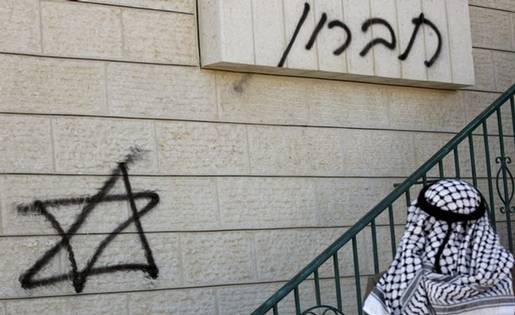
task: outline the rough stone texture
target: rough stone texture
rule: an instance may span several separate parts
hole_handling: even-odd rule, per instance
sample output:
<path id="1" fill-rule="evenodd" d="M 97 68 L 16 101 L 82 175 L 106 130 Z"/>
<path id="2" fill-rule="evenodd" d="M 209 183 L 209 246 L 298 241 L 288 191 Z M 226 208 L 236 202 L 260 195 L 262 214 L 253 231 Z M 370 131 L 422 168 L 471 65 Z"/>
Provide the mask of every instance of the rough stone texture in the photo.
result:
<path id="1" fill-rule="evenodd" d="M 324 126 L 339 126 L 354 127 L 360 125 L 373 125 L 379 128 L 388 126 L 389 122 L 388 104 L 390 100 L 388 90 L 379 86 L 373 89 L 360 84 L 331 81 L 320 81 L 318 80 L 309 85 L 307 102 L 309 109 L 309 124 Z"/>
<path id="2" fill-rule="evenodd" d="M 394 179 L 380 179 L 376 180 L 356 179 L 237 178 L 187 178 L 147 177 L 133 176 L 131 182 L 133 191 L 154 190 L 160 195 L 160 203 L 141 219 L 146 232 L 180 231 L 212 229 L 288 227 L 299 226 L 346 226 L 351 225 L 393 188 Z M 15 208 L 21 204 L 28 204 L 32 201 L 93 195 L 108 177 L 62 176 L 36 176 L 17 175 L 0 177 L 0 185 L 3 195 L 1 208 L 5 235 L 58 234 L 42 216 L 20 215 Z M 78 233 L 109 233 L 128 217 L 129 211 L 125 202 L 98 204 Z M 82 205 L 76 205 L 49 209 L 65 229 L 70 226 L 81 209 Z M 122 183 L 118 183 L 110 193 L 126 193 Z M 217 193 L 219 197 L 221 219 L 219 219 L 217 203 Z M 387 222 L 387 218 L 380 217 L 377 224 Z M 138 202 L 138 206 L 142 207 L 143 203 Z M 218 193 L 215 189 L 218 181 Z"/>
<path id="3" fill-rule="evenodd" d="M 251 170 L 252 174 L 267 175 L 276 174 L 287 175 L 305 175 L 309 174 L 316 175 L 335 175 L 344 173 L 343 169 L 345 162 L 345 152 L 341 147 L 340 141 L 341 137 L 340 130 L 334 129 L 308 128 L 286 128 L 266 126 L 248 126 L 249 140 L 249 153 Z"/>
<path id="4" fill-rule="evenodd" d="M 254 228 L 290 226 L 311 226 L 318 225 L 316 198 L 313 184 L 310 179 L 298 178 L 219 178 L 218 183 L 221 221 L 224 228 Z"/>
<path id="5" fill-rule="evenodd" d="M 467 122 L 472 120 L 483 111 L 499 97 L 499 94 L 495 93 L 473 92 L 462 93 L 465 115 L 465 119 Z M 513 133 L 511 111 L 508 105 L 501 108 L 503 131 L 504 135 L 512 135 Z M 498 127 L 497 116 L 494 114 L 487 119 L 487 131 L 491 134 L 498 134 Z M 475 133 L 482 134 L 483 130 L 481 126 Z"/>
<path id="6" fill-rule="evenodd" d="M 3 236 L 3 221 L 1 211 L 3 211 L 3 207 L 1 201 L 0 203 L 0 232 Z M 0 192 L 0 197 L 3 201 L 4 196 L 3 198 L 3 194 L 4 193 Z"/>
<path id="7" fill-rule="evenodd" d="M 150 151 L 143 156 L 142 161 L 136 161 L 134 165 L 130 166 L 130 173 L 144 172 L 146 174 L 157 172 L 156 153 L 153 122 L 143 121 L 99 119 L 83 118 L 62 118 L 53 120 L 53 125 L 57 171 L 62 172 L 93 173 L 110 174 L 112 169 L 116 168 L 116 162 L 122 162 L 132 147 Z"/>
<path id="8" fill-rule="evenodd" d="M 455 91 L 438 91 L 426 89 L 400 88 L 391 88 L 392 97 L 390 107 L 391 127 L 412 130 L 426 130 L 455 131 L 460 130 L 468 122 L 463 115 L 463 105 L 459 93 Z M 439 110 L 434 110 L 436 105 Z"/>
<path id="9" fill-rule="evenodd" d="M 78 0 L 82 2 L 101 3 L 116 5 L 125 6 L 146 8 L 160 10 L 181 12 L 188 13 L 194 13 L 195 9 L 195 1 L 193 0 L 133 0 Z"/>
<path id="10" fill-rule="evenodd" d="M 98 295 L 56 298 L 46 299 L 36 299 L 13 301 L 6 302 L 7 315 L 24 315 L 37 314 L 44 315 L 65 314 L 84 315 L 91 314 L 92 309 L 95 309 L 95 314 L 104 315 L 127 315 L 127 296 L 120 294 L 114 295 Z"/>
<path id="11" fill-rule="evenodd" d="M 320 226 L 350 226 L 359 219 L 394 188 L 393 184 L 401 181 L 400 180 L 390 179 L 354 179 L 325 178 L 321 179 L 314 179 L 317 199 L 317 208 L 320 218 Z M 378 224 L 384 224 L 388 222 L 387 216 L 380 216 L 376 222 Z M 396 216 L 397 222 L 403 223 L 400 215 Z"/>
<path id="12" fill-rule="evenodd" d="M 344 160 L 345 174 L 352 176 L 393 176 L 393 174 L 410 174 L 416 166 L 414 158 L 414 151 L 412 134 L 403 132 L 390 132 L 370 130 L 365 132 L 356 130 L 345 130 L 341 136 L 342 146 L 345 158 Z"/>
<path id="13" fill-rule="evenodd" d="M 103 65 L 98 62 L 10 56 L 2 56 L 0 65 L 8 73 L 13 73 L 13 78 L 5 81 L 6 90 L 0 97 L 0 108 L 6 111 L 20 112 L 62 113 L 191 119 L 218 120 L 214 87 L 215 74 L 210 71 L 201 71 L 180 67 L 112 63 L 108 64 L 109 111 L 106 110 Z M 462 115 L 456 116 L 461 104 L 451 96 L 455 94 L 449 91 L 374 85 L 372 90 L 368 84 L 228 73 L 216 73 L 220 107 L 220 120 L 228 121 L 350 127 L 360 127 L 459 131 L 464 122 Z M 490 51 L 477 49 L 477 65 L 482 71 L 479 89 L 495 90 L 496 75 L 506 85 L 510 76 L 510 53 L 495 52 L 498 74 L 495 73 L 494 62 Z M 426 96 L 445 109 L 441 111 L 432 111 L 430 105 L 416 106 L 412 104 L 425 103 Z M 411 101 L 398 111 L 399 99 Z M 425 115 L 416 115 L 420 109 Z M 412 113 L 409 118 L 404 116 L 408 113 Z"/>
<path id="14" fill-rule="evenodd" d="M 474 44 L 486 48 L 473 50 L 477 83 L 473 92 L 399 87 L 386 85 L 212 71 L 166 63 L 197 64 L 196 30 L 193 0 L 85 0 L 81 2 L 26 1 L 3 1 L 0 5 L 0 51 L 110 60 L 99 61 L 0 54 L 0 111 L 21 114 L 0 116 L 1 172 L 0 181 L 0 253 L 0 298 L 34 298 L 0 302 L 0 314 L 39 314 L 248 314 L 362 216 L 453 135 L 439 131 L 459 131 L 513 82 L 513 53 L 490 50 L 515 45 L 514 13 L 473 7 Z M 135 144 L 151 151 L 130 169 L 133 191 L 152 190 L 160 194 L 161 203 L 141 220 L 160 270 L 159 279 L 151 280 L 141 272 L 122 272 L 89 278 L 85 289 L 91 296 L 51 297 L 75 293 L 69 281 L 32 290 L 22 289 L 17 278 L 60 238 L 53 236 L 36 236 L 32 234 L 56 234 L 53 228 L 40 216 L 19 216 L 15 205 L 39 199 L 79 196 L 95 193 L 111 172 Z M 250 1 L 254 26 L 275 40 L 272 45 L 258 35 L 248 47 L 256 61 L 275 67 L 297 21 L 299 11 L 288 16 L 291 25 L 284 31 L 282 1 Z M 73 240 L 81 267 L 103 238 L 129 214 L 126 201 L 98 206 Z M 337 58 L 318 47 L 343 42 L 344 33 L 335 29 L 322 31 L 308 57 L 308 66 L 321 72 L 333 66 L 351 70 L 360 60 L 348 56 L 382 31 L 380 27 L 372 27 L 359 46 L 357 35 L 348 51 Z M 315 1 L 297 45 L 300 52 L 323 11 L 328 13 L 329 20 L 353 15 L 392 14 L 375 8 L 340 8 L 352 1 Z M 98 264 L 145 262 L 133 224 L 109 245 Z M 351 243 L 339 252 L 341 278 L 345 314 L 356 314 Z M 426 80 L 424 43 L 419 36 L 409 59 L 401 63 L 403 78 Z M 386 268 L 393 258 L 387 212 L 376 218 L 380 269 Z M 370 228 L 366 227 L 357 238 L 363 286 L 367 275 L 374 272 Z M 406 47 L 417 11 L 404 10 L 398 17 L 400 48 Z M 396 246 L 404 229 L 406 202 L 404 195 L 394 205 Z M 55 275 L 69 270 L 69 263 L 63 250 L 40 275 Z M 70 226 L 80 206 L 52 210 L 65 227 Z M 314 304 L 313 283 L 310 279 L 301 285 L 302 308 Z M 321 280 L 323 302 L 334 305 L 335 296 L 333 279 Z M 474 136 L 479 175 L 485 175 L 482 136 Z M 459 147 L 462 175 L 470 176 L 470 159 L 467 144 Z M 470 0 L 474 3 L 511 10 L 512 1 Z M 279 306 L 280 314 L 295 313 L 292 293 Z M 491 159 L 499 155 L 499 141 L 494 135 L 489 137 Z M 388 51 L 379 44 L 367 55 L 369 61 Z M 503 109 L 504 132 L 510 134 L 511 113 Z M 321 276 L 332 277 L 331 260 L 320 268 Z M 492 180 L 498 222 L 507 220 L 498 211 L 500 203 Z M 454 176 L 452 155 L 445 160 L 445 173 Z M 449 20 L 450 46 L 467 39 L 452 37 L 454 26 Z M 39 8 L 41 4 L 44 51 L 40 48 Z M 514 141 L 505 141 L 507 155 L 515 156 Z M 488 122 L 490 133 L 497 133 L 497 122 L 494 116 Z M 481 180 L 478 185 L 488 199 L 488 181 Z M 499 225 L 502 240 L 506 244 L 505 222 Z M 121 116 L 135 119 L 62 116 Z M 397 0 L 399 11 L 413 0 Z M 252 40 L 241 28 L 242 45 Z M 30 174 L 37 173 L 69 173 L 74 176 Z M 448 18 L 460 11 L 447 6 Z M 452 68 L 456 76 L 456 56 L 451 55 Z M 417 196 L 419 185 L 411 190 L 411 200 Z M 301 60 L 294 52 L 287 61 Z M 113 191 L 124 192 L 119 182 Z M 251 284 L 260 281 L 275 281 L 271 284 Z M 499 16 L 500 29 L 492 27 Z M 419 64 L 420 73 L 409 68 Z M 369 62 L 363 69 L 375 70 Z M 183 287 L 207 286 L 193 290 Z M 225 230 L 252 229 L 238 232 Z M 359 22 L 353 28 L 360 32 Z M 51 118 L 34 114 L 50 114 Z"/>
<path id="15" fill-rule="evenodd" d="M 284 230 L 264 231 L 256 232 L 255 239 L 256 245 L 256 258 L 258 279 L 264 281 L 275 280 L 288 280 L 339 237 L 347 229 L 323 228 L 321 229 L 306 229 Z M 372 272 L 373 266 L 370 233 L 360 233 L 357 238 L 360 269 L 363 274 L 368 274 Z M 343 248 L 339 252 L 340 276 L 353 275 L 352 254 L 352 246 L 350 242 Z M 331 259 L 320 268 L 320 276 L 323 277 L 333 276 L 333 264 Z"/>
<path id="16" fill-rule="evenodd" d="M 0 110 L 11 112 L 46 113 L 89 114 L 107 114 L 105 95 L 105 87 L 104 64 L 99 62 L 67 60 L 7 55 L 0 55 L 0 85 L 2 89 L 0 96 Z"/>
<path id="17" fill-rule="evenodd" d="M 234 232 L 226 232 L 224 233 L 190 233 L 181 235 L 182 258 L 184 271 L 184 282 L 188 285 L 198 285 L 240 283 L 255 280 L 254 259 L 252 252 L 252 239 L 250 233 Z"/>
<path id="18" fill-rule="evenodd" d="M 3 152 L 0 156 L 0 170 L 3 172 L 53 172 L 53 164 L 51 134 L 50 120 L 46 118 L 24 116 L 2 115 L 0 118 L 0 146 Z"/>
<path id="19" fill-rule="evenodd" d="M 39 0 L 3 0 L 0 4 L 0 28 L 2 31 L 2 35 L 0 38 L 0 49 L 4 51 L 31 53 L 38 53 L 41 51 L 39 14 Z"/>
<path id="20" fill-rule="evenodd" d="M 147 234 L 148 241 L 153 251 L 154 258 L 159 269 L 159 276 L 156 280 L 151 279 L 141 271 L 119 272 L 93 276 L 89 277 L 84 289 L 84 293 L 110 292 L 124 290 L 144 290 L 175 287 L 182 284 L 182 269 L 180 261 L 179 238 L 176 234 Z M 64 281 L 50 285 L 29 290 L 22 289 L 19 282 L 18 277 L 30 267 L 48 250 L 58 241 L 60 237 L 17 237 L 15 238 L 1 238 L 0 243 L 0 248 L 4 254 L 8 255 L 0 263 L 1 270 L 0 279 L 3 284 L 0 290 L 0 298 L 49 296 L 75 293 L 70 281 Z M 130 263 L 147 263 L 137 234 L 116 235 L 112 242 L 105 248 L 94 267 L 98 267 Z M 79 235 L 72 238 L 71 244 L 73 248 L 79 269 L 84 268 L 86 261 L 90 259 L 100 243 L 108 235 Z M 71 268 L 65 251 L 61 250 L 42 271 L 37 274 L 36 278 L 48 277 L 70 272 Z"/>
<path id="21" fill-rule="evenodd" d="M 494 62 L 496 85 L 497 91 L 503 92 L 512 86 L 515 82 L 515 53 L 507 52 L 503 52 L 493 51 L 492 54 Z"/>
<path id="22" fill-rule="evenodd" d="M 20 275 L 33 265 L 60 237 L 2 237 L 0 240 L 0 250 L 2 253 L 2 258 L 0 261 L 0 281 L 2 285 L 0 288 L 0 298 L 11 298 L 44 295 L 55 295 L 61 290 L 63 286 L 54 285 L 47 287 L 34 288 L 29 291 L 22 288 L 19 281 Z M 37 278 L 41 278 L 54 275 L 60 273 L 60 257 L 55 257 L 38 273 Z"/>
<path id="23" fill-rule="evenodd" d="M 314 82 L 303 79 L 278 77 L 248 74 L 244 74 L 217 72 L 217 89 L 219 97 L 219 103 L 220 119 L 230 121 L 263 122 L 272 123 L 305 124 L 308 120 L 308 103 L 304 101 L 314 96 L 309 91 L 309 84 Z"/>
<path id="24" fill-rule="evenodd" d="M 112 115 L 185 119 L 217 120 L 217 113 L 215 83 L 215 75 L 210 72 L 184 67 L 176 67 L 114 63 L 109 63 L 107 67 L 107 76 L 109 100 L 109 110 Z"/>
<path id="25" fill-rule="evenodd" d="M 472 92 L 467 92 L 465 93 L 461 92 L 463 100 L 464 109 L 466 113 L 466 118 L 465 116 L 466 121 L 470 121 L 484 110 L 490 104 L 500 96 L 496 93 Z M 488 124 L 491 127 L 496 127 L 496 126 Z"/>
<path id="26" fill-rule="evenodd" d="M 174 314 L 216 314 L 216 296 L 213 289 L 197 289 L 193 290 L 178 290 L 132 293 L 128 295 L 129 303 L 129 311 L 128 315 L 142 315 L 153 314 L 157 315 Z"/>
<path id="27" fill-rule="evenodd" d="M 0 187 L 5 197 L 2 200 L 3 233 L 10 235 L 53 234 L 59 234 L 43 216 L 31 214 L 25 215 L 19 213 L 17 209 L 18 205 L 27 205 L 36 200 L 43 200 L 90 196 L 95 194 L 107 178 L 99 177 L 58 176 L 41 176 L 18 175 L 14 176 L 0 176 Z M 114 230 L 119 224 L 127 219 L 129 210 L 126 201 L 107 203 L 97 205 L 79 231 L 79 233 L 108 233 Z M 74 221 L 84 205 L 70 205 L 61 207 L 48 207 L 49 212 L 53 214 L 66 231 Z M 121 181 L 110 193 L 126 193 Z"/>
<path id="28" fill-rule="evenodd" d="M 439 149 L 448 141 L 452 138 L 453 134 L 441 134 L 421 133 L 417 133 L 413 135 L 416 148 L 416 164 L 421 165 L 425 162 Z M 452 151 L 444 160 L 444 172 L 445 176 L 455 176 L 454 159 Z M 464 148 L 460 146 L 459 155 L 462 159 L 459 159 L 464 163 L 464 159 L 468 157 L 468 152 L 463 149 Z M 428 175 L 438 176 L 438 167 L 435 167 Z"/>
<path id="29" fill-rule="evenodd" d="M 369 131 L 362 131 L 338 129 L 304 128 L 249 127 L 249 138 L 251 170 L 253 174 L 314 175 L 339 175 L 352 176 L 356 175 L 389 176 L 406 173 L 414 167 L 414 160 L 411 134 L 399 132 Z"/>
<path id="30" fill-rule="evenodd" d="M 515 4 L 510 0 L 469 0 L 470 4 L 473 5 L 485 6 L 486 7 L 502 9 L 507 10 L 515 11 Z"/>
<path id="31" fill-rule="evenodd" d="M 511 14 L 512 24 L 512 46 L 515 50 L 515 13 L 513 13 Z"/>
<path id="32" fill-rule="evenodd" d="M 298 78 L 285 78 L 248 74 L 223 73 L 218 75 L 217 82 L 220 104 L 220 120 L 263 123 L 294 124 L 305 124 L 307 119 L 309 125 L 325 126 L 391 128 L 397 129 L 447 131 L 459 131 L 470 119 L 465 120 L 462 114 L 462 104 L 457 92 L 450 91 L 388 86 L 373 86 L 346 82 L 326 81 Z M 483 79 L 477 83 L 487 90 L 495 90 L 495 77 L 493 61 L 489 51 L 477 50 L 479 58 L 482 63 L 485 55 L 487 64 L 478 64 L 482 71 Z M 434 110 L 435 105 L 439 107 L 439 111 Z M 508 71 L 501 69 L 508 75 Z M 483 83 L 487 80 L 491 83 Z"/>
<path id="33" fill-rule="evenodd" d="M 313 230 L 297 229 L 295 230 L 284 230 L 264 231 L 256 232 L 255 239 L 257 272 L 259 280 L 265 281 L 270 280 L 287 280 L 294 276 L 301 268 L 307 264 L 342 233 L 345 229 L 317 229 Z M 326 272 L 329 268 L 324 269 Z"/>
<path id="34" fill-rule="evenodd" d="M 111 6 L 102 6 L 89 3 L 51 2 L 41 2 L 41 7 L 43 42 L 43 52 L 52 55 L 122 60 L 134 60 L 140 62 L 163 63 L 194 65 L 198 65 L 195 28 L 195 19 L 193 15 L 170 12 L 162 12 Z"/>
<path id="35" fill-rule="evenodd" d="M 495 73 L 494 64 L 492 57 L 492 52 L 488 50 L 478 49 L 473 49 L 474 63 L 474 70 L 476 78 L 475 79 L 476 82 L 474 88 L 476 89 L 488 91 L 496 91 Z"/>
<path id="36" fill-rule="evenodd" d="M 134 191 L 152 190 L 159 194 L 160 198 L 160 202 L 152 211 L 142 218 L 143 227 L 147 231 L 181 231 L 205 229 L 216 229 L 220 228 L 216 183 L 217 179 L 211 178 L 180 178 L 158 177 L 132 177 L 131 182 Z"/>
<path id="37" fill-rule="evenodd" d="M 197 54 L 195 29 L 196 31 L 195 20 L 193 16 L 189 15 L 170 13 L 145 11 L 141 10 L 124 10 L 122 15 L 124 31 L 124 49 L 128 58 L 140 61 L 192 65 L 198 65 Z"/>
<path id="38" fill-rule="evenodd" d="M 91 276 L 86 283 L 84 290 L 85 293 L 143 290 L 178 287 L 183 284 L 182 275 L 183 269 L 180 258 L 179 235 L 171 233 L 163 233 L 157 234 L 147 233 L 146 236 L 154 257 L 156 265 L 159 269 L 158 279 L 153 279 L 141 271 L 125 271 Z M 147 264 L 138 234 L 118 234 L 106 248 L 95 265 L 97 267 L 128 263 Z M 86 262 L 90 259 L 100 243 L 108 235 L 82 235 L 73 237 L 71 244 L 74 249 L 79 268 L 84 268 Z M 62 271 L 70 271 L 70 265 L 63 250 L 62 255 Z M 65 293 L 72 293 L 71 284 L 66 285 L 71 288 Z"/>
<path id="39" fill-rule="evenodd" d="M 159 159 L 161 172 L 165 173 L 184 174 L 237 174 L 248 173 L 248 157 L 245 126 L 238 125 L 179 122 L 168 122 L 166 123 L 156 123 L 157 135 L 157 140 L 159 144 Z"/>
<path id="40" fill-rule="evenodd" d="M 513 36 L 512 32 L 511 17 L 510 13 L 501 11 L 474 7 L 470 7 L 470 16 L 472 31 L 472 41 L 474 46 L 481 47 L 507 50 L 511 50 L 515 49 L 512 45 L 512 40 Z"/>
<path id="41" fill-rule="evenodd" d="M 46 2 L 41 2 L 41 13 L 43 29 L 43 49 L 44 53 L 56 55 L 88 57 L 91 58 L 102 58 L 121 59 L 123 55 L 121 12 L 119 8 L 68 2 Z"/>
<path id="42" fill-rule="evenodd" d="M 351 225 L 393 188 L 393 183 L 399 181 L 391 179 L 368 180 L 362 179 L 320 179 L 272 178 L 222 178 L 214 179 L 192 178 L 144 177 L 131 177 L 132 191 L 155 190 L 160 196 L 160 203 L 150 212 L 143 217 L 142 221 L 145 231 L 183 231 L 203 229 L 257 228 L 305 226 L 346 226 Z M 91 195 L 95 193 L 107 177 L 53 176 L 2 176 L 0 180 L 0 186 L 4 195 L 2 209 L 5 235 L 57 234 L 42 216 L 20 215 L 15 208 L 21 204 L 27 204 L 37 199 L 41 200 Z M 126 202 L 99 204 L 81 228 L 79 233 L 109 233 L 129 216 Z M 74 220 L 83 206 L 76 205 L 59 208 L 49 208 L 66 230 Z M 123 185 L 119 182 L 110 193 L 126 193 Z M 221 220 L 218 214 L 216 185 L 217 181 Z M 385 223 L 387 218 L 379 217 L 378 223 Z M 137 202 L 140 207 L 143 203 Z"/>

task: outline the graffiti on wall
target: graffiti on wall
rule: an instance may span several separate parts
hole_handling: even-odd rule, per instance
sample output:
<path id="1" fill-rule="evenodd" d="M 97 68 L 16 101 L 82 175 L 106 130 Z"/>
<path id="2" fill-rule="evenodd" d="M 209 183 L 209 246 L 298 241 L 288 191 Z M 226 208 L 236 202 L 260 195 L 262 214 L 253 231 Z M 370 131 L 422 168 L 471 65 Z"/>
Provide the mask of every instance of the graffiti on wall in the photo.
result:
<path id="1" fill-rule="evenodd" d="M 117 166 L 96 194 L 84 197 L 42 200 L 37 200 L 28 204 L 22 204 L 17 207 L 17 211 L 23 215 L 40 215 L 50 224 L 61 239 L 39 258 L 29 269 L 22 273 L 19 279 L 22 287 L 28 289 L 50 285 L 60 282 L 71 281 L 76 293 L 82 292 L 89 276 L 124 271 L 141 271 L 154 280 L 158 277 L 159 270 L 155 262 L 152 252 L 141 223 L 140 218 L 149 213 L 159 202 L 159 195 L 152 191 L 133 191 L 131 185 L 128 171 L 128 167 L 140 158 L 143 151 L 134 148 L 131 153 L 121 162 Z M 93 254 L 87 261 L 84 268 L 80 269 L 71 241 L 86 221 L 91 213 L 95 211 L 98 205 L 112 202 L 129 202 L 131 216 L 112 231 L 99 243 Z M 129 263 L 101 266 L 96 266 L 97 261 L 111 242 L 123 231 L 134 224 L 147 263 Z M 65 250 L 70 267 L 70 272 L 36 279 L 38 273 L 54 259 L 57 259 L 61 250 Z M 61 224 L 49 210 L 66 207 L 80 204 L 81 210 L 76 219 L 65 232 Z M 113 187 L 120 181 L 125 189 L 125 194 L 112 194 Z M 148 202 L 138 210 L 136 201 L 143 200 Z"/>
<path id="2" fill-rule="evenodd" d="M 434 31 L 438 40 L 437 47 L 431 58 L 424 61 L 425 67 L 430 67 L 434 64 L 441 52 L 442 46 L 442 37 L 440 32 L 436 25 L 428 19 L 422 13 L 417 17 L 412 19 L 412 23 L 414 24 L 414 28 L 408 44 L 403 53 L 399 54 L 398 58 L 403 61 L 407 59 L 409 55 L 422 26 L 426 25 Z M 334 50 L 333 54 L 337 56 L 341 55 L 350 45 L 352 41 L 352 33 L 349 27 L 343 22 L 339 20 L 333 20 L 328 23 L 328 16 L 323 12 L 309 39 L 305 46 L 305 50 L 311 50 L 318 36 L 326 24 L 329 29 L 338 28 L 345 32 L 346 38 L 345 42 L 339 47 Z M 375 45 L 382 45 L 390 50 L 394 50 L 397 44 L 397 40 L 395 32 L 389 22 L 381 18 L 370 18 L 363 22 L 361 29 L 363 33 L 369 32 L 370 27 L 375 25 L 385 27 L 390 35 L 389 39 L 379 38 L 374 38 L 360 51 L 360 56 L 364 58 Z M 284 51 L 277 67 L 283 67 L 292 48 L 306 20 L 311 9 L 309 3 L 305 3 L 303 11 L 299 19 L 288 45 Z"/>

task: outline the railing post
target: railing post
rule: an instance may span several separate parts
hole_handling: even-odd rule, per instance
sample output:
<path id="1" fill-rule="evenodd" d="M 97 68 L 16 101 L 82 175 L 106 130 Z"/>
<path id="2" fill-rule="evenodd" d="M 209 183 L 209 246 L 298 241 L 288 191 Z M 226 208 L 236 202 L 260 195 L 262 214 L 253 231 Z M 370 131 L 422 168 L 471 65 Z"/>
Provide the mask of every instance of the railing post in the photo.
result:
<path id="1" fill-rule="evenodd" d="M 508 240 L 509 248 L 513 253 L 513 242 L 511 232 L 511 216 L 510 198 L 508 193 L 507 172 L 507 165 L 508 158 L 505 154 L 504 139 L 502 122 L 500 106 L 496 112 L 497 116 L 498 130 L 499 135 L 500 153 L 501 154 L 500 161 L 503 180 L 503 184 L 504 196 L 503 200 L 504 206 L 504 210 L 506 215 L 508 232 Z"/>
<path id="2" fill-rule="evenodd" d="M 294 290 L 294 297 L 295 307 L 296 315 L 301 315 L 301 308 L 300 304 L 299 289 L 297 285 Z"/>
<path id="3" fill-rule="evenodd" d="M 372 242 L 373 248 L 373 255 L 374 267 L 374 271 L 376 274 L 379 273 L 379 262 L 378 258 L 377 239 L 376 226 L 375 219 L 373 219 L 371 223 Z"/>
<path id="4" fill-rule="evenodd" d="M 453 151 L 454 155 L 455 173 L 455 177 L 459 179 L 460 178 L 461 178 L 459 162 L 459 158 L 458 145 L 456 145 Z"/>
<path id="5" fill-rule="evenodd" d="M 318 269 L 314 271 L 315 285 L 315 294 L 316 302 L 317 306 L 320 306 L 321 304 L 320 284 L 319 274 Z"/>
<path id="6" fill-rule="evenodd" d="M 337 252 L 332 256 L 333 258 L 333 266 L 335 277 L 336 296 L 337 302 L 337 308 L 341 313 L 342 309 L 342 302 L 341 291 L 340 278 L 339 265 L 338 254 Z"/>
<path id="7" fill-rule="evenodd" d="M 444 173 L 443 160 L 439 160 L 438 163 L 439 172 L 439 176 L 440 178 L 444 178 L 445 174 Z"/>
<path id="8" fill-rule="evenodd" d="M 356 291 L 356 295 L 358 311 L 358 315 L 363 315 L 362 306 L 361 287 L 360 280 L 359 259 L 358 257 L 357 244 L 356 235 L 352 239 L 353 256 L 354 262 L 355 279 Z"/>
<path id="9" fill-rule="evenodd" d="M 474 147 L 473 136 L 471 133 L 468 138 L 469 142 L 470 162 L 471 166 L 471 170 L 473 182 L 473 184 L 476 188 L 477 186 L 477 177 L 475 163 L 475 158 Z"/>
<path id="10" fill-rule="evenodd" d="M 392 257 L 395 258 L 396 252 L 396 247 L 395 228 L 395 223 L 393 210 L 393 206 L 391 204 L 388 208 L 389 220 L 390 234 L 392 250 Z"/>
<path id="11" fill-rule="evenodd" d="M 484 143 L 485 151 L 485 157 L 487 176 L 488 187 L 489 191 L 490 207 L 490 217 L 492 226 L 494 230 L 496 230 L 496 226 L 495 203 L 493 190 L 491 164 L 488 134 L 487 122 L 485 118 L 485 120 L 482 124 L 483 130 Z"/>

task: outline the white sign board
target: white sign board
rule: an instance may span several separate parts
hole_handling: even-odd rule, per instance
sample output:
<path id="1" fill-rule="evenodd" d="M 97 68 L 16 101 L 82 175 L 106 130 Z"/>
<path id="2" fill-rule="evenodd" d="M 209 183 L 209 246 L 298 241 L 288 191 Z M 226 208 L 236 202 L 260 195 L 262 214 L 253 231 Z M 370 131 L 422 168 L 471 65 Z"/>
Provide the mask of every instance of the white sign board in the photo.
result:
<path id="1" fill-rule="evenodd" d="M 468 1 L 462 0 L 199 0 L 199 26 L 202 66 L 207 68 L 251 72 L 266 73 L 410 85 L 457 88 L 474 84 L 474 75 Z"/>

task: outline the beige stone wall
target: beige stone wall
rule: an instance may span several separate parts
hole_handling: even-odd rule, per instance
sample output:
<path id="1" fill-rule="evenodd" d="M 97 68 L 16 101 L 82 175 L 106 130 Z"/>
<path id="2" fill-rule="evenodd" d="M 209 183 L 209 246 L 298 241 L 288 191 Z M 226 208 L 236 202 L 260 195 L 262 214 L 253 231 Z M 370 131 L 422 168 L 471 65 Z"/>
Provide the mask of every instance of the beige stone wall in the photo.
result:
<path id="1" fill-rule="evenodd" d="M 476 86 L 456 91 L 200 70 L 194 0 L 92 0 L 75 2 L 54 0 L 0 0 L 0 282 L 0 314 L 247 314 L 351 225 L 486 106 L 515 81 L 515 6 L 513 0 L 498 1 L 470 0 L 476 79 Z M 112 170 L 134 145 L 149 152 L 129 170 L 134 191 L 154 190 L 162 197 L 159 205 L 141 220 L 160 271 L 159 279 L 151 280 L 141 272 L 123 272 L 88 278 L 83 295 L 76 296 L 69 281 L 24 291 L 17 278 L 61 237 L 41 216 L 20 215 L 15 206 L 35 200 L 90 195 L 99 189 Z M 71 241 L 82 267 L 102 239 L 129 215 L 127 204 L 121 202 L 118 206 L 100 205 Z M 141 247 L 133 226 L 117 236 L 100 258 L 99 265 L 144 261 Z M 349 315 L 353 313 L 353 274 L 350 252 L 341 255 L 344 294 Z M 61 274 L 71 270 L 64 250 L 41 272 L 41 276 Z M 363 275 L 372 273 L 369 232 L 359 238 Z M 379 228 L 382 267 L 388 263 L 390 238 L 386 227 Z M 77 206 L 58 209 L 56 215 L 65 227 L 71 224 L 79 210 Z M 396 205 L 397 233 L 402 233 L 404 200 Z M 307 300 L 314 298 L 308 285 L 300 291 Z M 332 281 L 322 281 L 324 290 L 332 294 Z M 511 141 L 507 150 L 514 156 L 515 150 Z M 386 224 L 387 217 L 380 217 L 377 224 Z M 320 273 L 330 275 L 328 265 Z"/>

